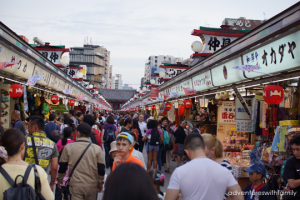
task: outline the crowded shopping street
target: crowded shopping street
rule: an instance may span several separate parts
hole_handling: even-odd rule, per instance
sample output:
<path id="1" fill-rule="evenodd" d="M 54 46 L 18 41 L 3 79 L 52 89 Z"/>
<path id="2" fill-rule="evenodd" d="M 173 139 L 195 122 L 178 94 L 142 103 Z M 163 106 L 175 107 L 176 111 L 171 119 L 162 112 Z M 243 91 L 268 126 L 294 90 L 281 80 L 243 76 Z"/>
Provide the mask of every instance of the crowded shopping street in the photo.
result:
<path id="1" fill-rule="evenodd" d="M 30 1 L 3 1 L 0 16 L 0 90 L 1 94 L 0 137 L 0 200 L 205 200 L 300 200 L 300 2 L 293 0 L 277 2 L 269 0 L 246 3 L 234 0 L 230 3 L 219 0 L 207 2 L 193 0 L 186 2 L 170 0 L 145 2 L 136 0 L 120 1 L 91 0 L 83 3 L 77 0 L 45 2 Z"/>

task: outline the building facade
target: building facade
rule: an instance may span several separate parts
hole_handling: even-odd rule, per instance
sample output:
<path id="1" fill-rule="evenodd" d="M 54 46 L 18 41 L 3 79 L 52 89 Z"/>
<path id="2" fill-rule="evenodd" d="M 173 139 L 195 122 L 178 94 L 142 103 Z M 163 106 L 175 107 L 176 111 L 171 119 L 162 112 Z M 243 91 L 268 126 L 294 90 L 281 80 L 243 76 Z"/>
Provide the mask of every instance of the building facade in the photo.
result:
<path id="1" fill-rule="evenodd" d="M 101 46 L 97 45 L 90 45 L 86 44 L 88 45 L 83 45 L 83 47 L 71 47 L 70 58 L 70 65 L 86 65 L 87 67 L 86 78 L 94 81 L 94 86 L 100 88 L 104 88 L 109 84 L 107 84 L 109 68 L 110 58 L 110 52 L 105 48 Z"/>
<path id="2" fill-rule="evenodd" d="M 125 85 L 121 88 L 124 90 L 135 90 L 133 88 L 128 85 L 130 84 L 123 84 Z"/>

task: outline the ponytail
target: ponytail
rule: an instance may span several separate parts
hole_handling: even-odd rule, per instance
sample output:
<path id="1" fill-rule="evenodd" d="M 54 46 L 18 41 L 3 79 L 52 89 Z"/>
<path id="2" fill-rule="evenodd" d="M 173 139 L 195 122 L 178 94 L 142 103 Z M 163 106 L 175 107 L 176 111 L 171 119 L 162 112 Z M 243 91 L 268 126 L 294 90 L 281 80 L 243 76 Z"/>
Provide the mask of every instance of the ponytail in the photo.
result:
<path id="1" fill-rule="evenodd" d="M 63 132 L 64 138 L 62 140 L 62 144 L 64 147 L 67 143 L 67 140 L 70 136 L 71 138 L 72 132 L 73 132 L 71 127 L 68 127 L 64 128 Z"/>
<path id="2" fill-rule="evenodd" d="M 218 158 L 222 158 L 223 156 L 223 146 L 221 142 L 220 142 L 218 138 L 214 138 L 216 139 L 215 152 L 215 157 Z"/>

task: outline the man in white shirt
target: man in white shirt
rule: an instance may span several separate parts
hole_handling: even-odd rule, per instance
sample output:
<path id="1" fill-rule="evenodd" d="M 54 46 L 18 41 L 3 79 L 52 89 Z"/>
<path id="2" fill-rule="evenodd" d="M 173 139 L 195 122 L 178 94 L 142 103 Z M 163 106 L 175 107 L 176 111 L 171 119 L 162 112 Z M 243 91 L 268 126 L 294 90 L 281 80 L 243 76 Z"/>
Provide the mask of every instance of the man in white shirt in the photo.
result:
<path id="1" fill-rule="evenodd" d="M 141 114 L 138 119 L 140 120 L 138 121 L 139 127 L 141 131 L 142 137 L 140 137 L 138 143 L 139 141 L 139 151 L 142 152 L 143 152 L 144 142 L 143 140 L 142 142 L 142 138 L 146 135 L 147 128 L 147 124 L 144 121 L 144 116 L 145 115 Z"/>
<path id="2" fill-rule="evenodd" d="M 143 167 L 146 171 L 146 166 L 145 161 L 143 155 L 140 151 L 138 151 L 133 148 L 133 150 L 131 154 L 133 156 L 138 159 L 142 161 L 143 165 Z M 128 133 L 132 135 L 133 139 L 133 147 L 135 146 L 136 142 L 136 136 L 133 132 L 129 131 Z"/>
<path id="3" fill-rule="evenodd" d="M 182 200 L 205 200 L 209 199 L 216 200 L 223 200 L 225 192 L 230 192 L 237 195 L 231 195 L 232 200 L 243 200 L 244 198 L 240 187 L 229 170 L 223 167 L 216 162 L 210 159 L 206 158 L 205 149 L 205 145 L 201 135 L 197 134 L 191 134 L 186 137 L 184 144 L 184 149 L 191 161 L 175 169 L 171 177 L 167 191 L 165 199 L 168 200 L 176 200 L 180 192 Z"/>

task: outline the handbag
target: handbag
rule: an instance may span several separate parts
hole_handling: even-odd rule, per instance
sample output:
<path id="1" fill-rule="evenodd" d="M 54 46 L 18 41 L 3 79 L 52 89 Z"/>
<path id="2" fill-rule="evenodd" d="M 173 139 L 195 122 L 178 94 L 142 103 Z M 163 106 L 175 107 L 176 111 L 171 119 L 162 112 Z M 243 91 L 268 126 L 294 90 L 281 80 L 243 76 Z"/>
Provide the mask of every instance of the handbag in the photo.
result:
<path id="1" fill-rule="evenodd" d="M 40 178 L 36 167 L 36 163 L 38 165 L 39 163 L 36 152 L 35 142 L 34 141 L 34 137 L 32 136 L 30 136 L 32 144 L 33 151 L 35 162 L 35 164 L 32 164 L 33 170 L 34 168 L 35 182 L 35 186 L 36 200 L 45 200 L 45 199 L 41 194 L 41 185 Z"/>
<path id="2" fill-rule="evenodd" d="M 89 144 L 85 149 L 77 161 L 72 170 L 69 174 L 69 178 L 66 182 L 67 188 L 66 188 L 69 200 L 70 198 L 71 200 L 71 196 L 69 188 L 70 179 L 71 179 L 73 173 L 80 161 L 83 157 L 86 152 L 91 145 L 92 143 L 89 142 Z M 76 141 L 79 142 L 83 142 L 81 141 Z"/>

